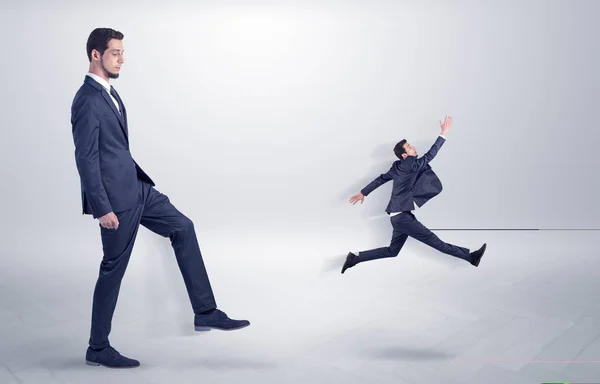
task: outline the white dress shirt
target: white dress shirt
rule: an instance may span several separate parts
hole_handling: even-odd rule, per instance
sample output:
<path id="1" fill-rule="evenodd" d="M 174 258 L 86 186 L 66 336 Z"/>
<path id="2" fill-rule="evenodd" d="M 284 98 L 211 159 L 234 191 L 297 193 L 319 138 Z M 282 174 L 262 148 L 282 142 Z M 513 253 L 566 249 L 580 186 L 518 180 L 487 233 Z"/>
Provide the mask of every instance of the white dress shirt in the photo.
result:
<path id="1" fill-rule="evenodd" d="M 111 95 L 110 89 L 110 85 L 107 81 L 95 74 L 87 72 L 89 73 L 85 74 L 97 82 L 106 89 L 107 92 L 113 101 L 118 111 L 121 112 L 120 109 L 118 101 Z"/>

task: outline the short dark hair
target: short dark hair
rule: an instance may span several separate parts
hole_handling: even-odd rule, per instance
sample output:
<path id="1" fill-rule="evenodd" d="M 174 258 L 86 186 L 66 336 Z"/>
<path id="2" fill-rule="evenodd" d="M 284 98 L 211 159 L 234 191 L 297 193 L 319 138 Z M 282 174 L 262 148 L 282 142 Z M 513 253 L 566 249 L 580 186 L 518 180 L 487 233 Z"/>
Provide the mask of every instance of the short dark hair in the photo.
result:
<path id="1" fill-rule="evenodd" d="M 395 145 L 394 150 L 395 155 L 400 159 L 402 159 L 402 154 L 406 153 L 404 146 L 407 142 L 407 140 L 405 139 L 403 139 Z"/>
<path id="2" fill-rule="evenodd" d="M 98 51 L 102 56 L 108 47 L 108 42 L 112 39 L 122 40 L 124 37 L 123 33 L 110 28 L 95 28 L 91 33 L 88 38 L 87 43 L 87 55 L 90 62 L 91 62 L 91 54 L 94 49 Z"/>

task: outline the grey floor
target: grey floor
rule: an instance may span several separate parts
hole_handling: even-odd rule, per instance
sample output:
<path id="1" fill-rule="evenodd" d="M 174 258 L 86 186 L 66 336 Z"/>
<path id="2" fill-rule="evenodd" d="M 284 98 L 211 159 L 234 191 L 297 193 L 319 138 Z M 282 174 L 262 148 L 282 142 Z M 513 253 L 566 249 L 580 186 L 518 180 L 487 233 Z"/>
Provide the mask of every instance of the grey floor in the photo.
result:
<path id="1" fill-rule="evenodd" d="M 501 232 L 437 232 L 446 241 L 473 247 L 487 241 L 489 249 L 478 269 L 409 240 L 399 257 L 363 264 L 340 276 L 341 257 L 350 249 L 359 250 L 388 236 L 347 236 L 342 233 L 327 238 L 316 234 L 278 235 L 266 241 L 267 236 L 199 234 L 218 302 L 231 316 L 251 319 L 252 326 L 236 332 L 193 332 L 191 309 L 168 241 L 141 230 L 122 288 L 110 342 L 123 354 L 140 360 L 143 366 L 130 370 L 114 370 L 84 365 L 92 293 L 99 260 L 97 232 L 91 227 L 65 255 L 63 243 L 68 234 L 46 236 L 34 241 L 21 239 L 22 250 L 10 250 L 0 258 L 0 383 L 387 383 L 406 384 L 586 382 L 600 382 L 600 282 L 598 278 L 600 237 L 595 231 Z"/>

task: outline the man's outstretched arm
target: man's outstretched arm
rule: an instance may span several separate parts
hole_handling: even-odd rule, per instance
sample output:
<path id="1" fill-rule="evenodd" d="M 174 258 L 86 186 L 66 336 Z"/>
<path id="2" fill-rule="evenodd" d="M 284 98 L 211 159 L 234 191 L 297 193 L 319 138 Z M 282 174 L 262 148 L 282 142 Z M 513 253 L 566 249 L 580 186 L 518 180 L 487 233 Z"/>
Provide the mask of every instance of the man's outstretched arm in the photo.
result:
<path id="1" fill-rule="evenodd" d="M 411 165 L 413 171 L 417 171 L 430 162 L 434 159 L 437 154 L 439 150 L 445 142 L 445 138 L 447 133 L 451 126 L 452 122 L 452 117 L 447 116 L 443 122 L 440 121 L 441 133 L 427 153 L 421 157 L 415 159 Z"/>
<path id="2" fill-rule="evenodd" d="M 391 174 L 393 167 L 386 173 L 382 174 L 371 182 L 358 193 L 354 195 L 350 198 L 350 203 L 355 204 L 359 201 L 362 203 L 364 199 L 364 197 L 371 193 L 375 189 L 393 179 Z"/>

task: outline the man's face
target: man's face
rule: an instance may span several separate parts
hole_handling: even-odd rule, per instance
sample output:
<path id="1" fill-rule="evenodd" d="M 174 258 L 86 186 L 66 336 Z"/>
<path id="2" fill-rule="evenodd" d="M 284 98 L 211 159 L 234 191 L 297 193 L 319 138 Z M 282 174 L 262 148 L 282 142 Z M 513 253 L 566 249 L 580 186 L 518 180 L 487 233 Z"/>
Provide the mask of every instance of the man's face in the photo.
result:
<path id="1" fill-rule="evenodd" d="M 100 62 L 102 69 L 107 77 L 114 79 L 118 79 L 121 68 L 121 66 L 124 62 L 124 51 L 122 41 L 117 39 L 111 39 L 108 43 L 108 47 L 101 58 Z"/>
<path id="2" fill-rule="evenodd" d="M 407 142 L 403 146 L 404 150 L 405 148 L 406 153 L 402 155 L 405 158 L 409 156 L 417 156 L 417 153 L 416 148 Z"/>

